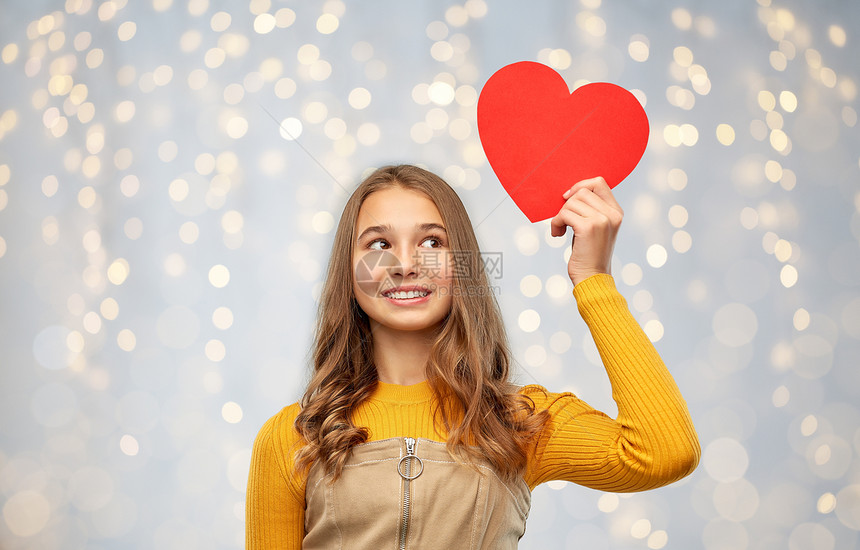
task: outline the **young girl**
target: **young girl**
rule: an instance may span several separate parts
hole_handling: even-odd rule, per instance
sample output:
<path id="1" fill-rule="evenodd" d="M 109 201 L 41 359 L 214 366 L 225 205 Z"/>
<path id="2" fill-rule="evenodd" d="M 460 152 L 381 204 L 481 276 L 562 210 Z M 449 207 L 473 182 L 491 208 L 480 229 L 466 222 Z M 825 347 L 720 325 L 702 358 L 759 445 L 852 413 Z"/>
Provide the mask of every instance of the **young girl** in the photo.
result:
<path id="1" fill-rule="evenodd" d="M 568 225 L 574 232 L 568 270 L 580 314 L 589 326 L 610 379 L 619 415 L 614 420 L 569 393 L 552 393 L 537 385 L 517 387 L 509 379 L 511 358 L 501 316 L 485 272 L 469 217 L 455 192 L 437 176 L 413 165 L 381 167 L 362 182 L 347 202 L 336 233 L 317 320 L 312 377 L 301 402 L 287 407 L 264 424 L 254 444 L 247 494 L 246 547 L 250 549 L 515 548 L 524 533 L 532 488 L 549 480 L 566 480 L 604 491 L 642 491 L 670 483 L 694 471 L 701 450 L 683 398 L 657 352 L 630 313 L 609 272 L 612 250 L 623 212 L 602 178 L 581 181 L 564 193 L 565 204 L 551 222 L 552 236 L 564 236 Z"/>

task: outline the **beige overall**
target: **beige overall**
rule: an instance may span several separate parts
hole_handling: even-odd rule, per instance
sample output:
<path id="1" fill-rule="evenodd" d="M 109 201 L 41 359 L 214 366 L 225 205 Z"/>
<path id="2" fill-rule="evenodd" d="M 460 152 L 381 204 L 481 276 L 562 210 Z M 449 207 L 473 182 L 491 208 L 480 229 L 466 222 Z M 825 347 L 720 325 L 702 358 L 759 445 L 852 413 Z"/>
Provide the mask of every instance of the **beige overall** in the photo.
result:
<path id="1" fill-rule="evenodd" d="M 355 446 L 339 479 L 333 484 L 321 467 L 315 466 L 310 470 L 306 488 L 305 535 L 303 549 L 467 549 L 515 549 L 524 532 L 530 504 L 530 490 L 521 478 L 513 483 L 504 483 L 485 461 L 476 463 L 481 473 L 452 460 L 444 444 L 421 438 L 393 438 Z"/>

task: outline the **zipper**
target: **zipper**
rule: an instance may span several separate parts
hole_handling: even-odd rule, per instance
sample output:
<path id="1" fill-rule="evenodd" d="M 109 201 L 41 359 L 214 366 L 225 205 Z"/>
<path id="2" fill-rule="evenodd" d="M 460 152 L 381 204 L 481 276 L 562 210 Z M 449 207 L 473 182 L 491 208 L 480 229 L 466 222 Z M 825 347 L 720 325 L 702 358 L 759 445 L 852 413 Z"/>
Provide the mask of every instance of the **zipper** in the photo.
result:
<path id="1" fill-rule="evenodd" d="M 399 475 L 403 478 L 403 487 L 402 500 L 401 521 L 399 539 L 399 550 L 405 550 L 406 546 L 408 531 L 411 508 L 411 481 L 420 476 L 423 471 L 423 461 L 415 453 L 416 440 L 411 437 L 405 437 L 406 453 L 400 460 L 397 467 Z M 413 459 L 417 460 L 419 468 L 414 473 L 412 467 L 413 463 Z"/>

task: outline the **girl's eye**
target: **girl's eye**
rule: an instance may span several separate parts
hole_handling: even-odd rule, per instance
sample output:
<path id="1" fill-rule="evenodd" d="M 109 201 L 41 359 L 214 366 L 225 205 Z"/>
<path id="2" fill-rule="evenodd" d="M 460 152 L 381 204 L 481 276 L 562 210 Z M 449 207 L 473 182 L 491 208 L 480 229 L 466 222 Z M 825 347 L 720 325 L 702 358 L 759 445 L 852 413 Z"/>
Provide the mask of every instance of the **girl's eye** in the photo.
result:
<path id="1" fill-rule="evenodd" d="M 431 248 L 437 248 L 443 246 L 443 241 L 439 238 L 435 236 L 429 236 L 420 244 L 424 245 L 427 243 L 432 243 L 428 246 Z"/>
<path id="2" fill-rule="evenodd" d="M 368 244 L 368 248 L 375 250 L 382 250 L 386 249 L 389 245 L 384 239 L 375 239 Z"/>

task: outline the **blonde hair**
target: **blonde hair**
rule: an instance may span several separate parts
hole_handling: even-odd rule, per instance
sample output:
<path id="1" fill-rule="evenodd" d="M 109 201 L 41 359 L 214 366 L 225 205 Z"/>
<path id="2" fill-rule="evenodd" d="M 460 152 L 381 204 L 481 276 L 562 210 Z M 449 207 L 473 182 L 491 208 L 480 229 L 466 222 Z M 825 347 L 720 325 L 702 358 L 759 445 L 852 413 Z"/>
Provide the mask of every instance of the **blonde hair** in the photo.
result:
<path id="1" fill-rule="evenodd" d="M 527 448 L 548 417 L 546 411 L 536 412 L 531 399 L 519 393 L 509 379 L 511 358 L 501 314 L 481 259 L 478 244 L 467 213 L 455 191 L 437 175 L 415 166 L 399 165 L 380 168 L 365 179 L 349 198 L 339 221 L 320 301 L 315 334 L 312 376 L 302 400 L 295 426 L 306 442 L 296 455 L 297 469 L 306 469 L 319 460 L 329 473 L 339 475 L 352 447 L 368 440 L 368 429 L 353 424 L 351 417 L 355 408 L 373 392 L 378 379 L 373 360 L 373 345 L 368 318 L 358 305 L 354 292 L 352 266 L 356 221 L 363 201 L 374 192 L 395 186 L 423 193 L 434 202 L 440 213 L 449 238 L 449 247 L 460 263 L 454 272 L 452 309 L 442 324 L 432 346 L 425 374 L 437 398 L 434 416 L 448 434 L 447 449 L 456 459 L 466 462 L 470 458 L 485 458 L 505 478 L 510 479 L 525 471 Z"/>

